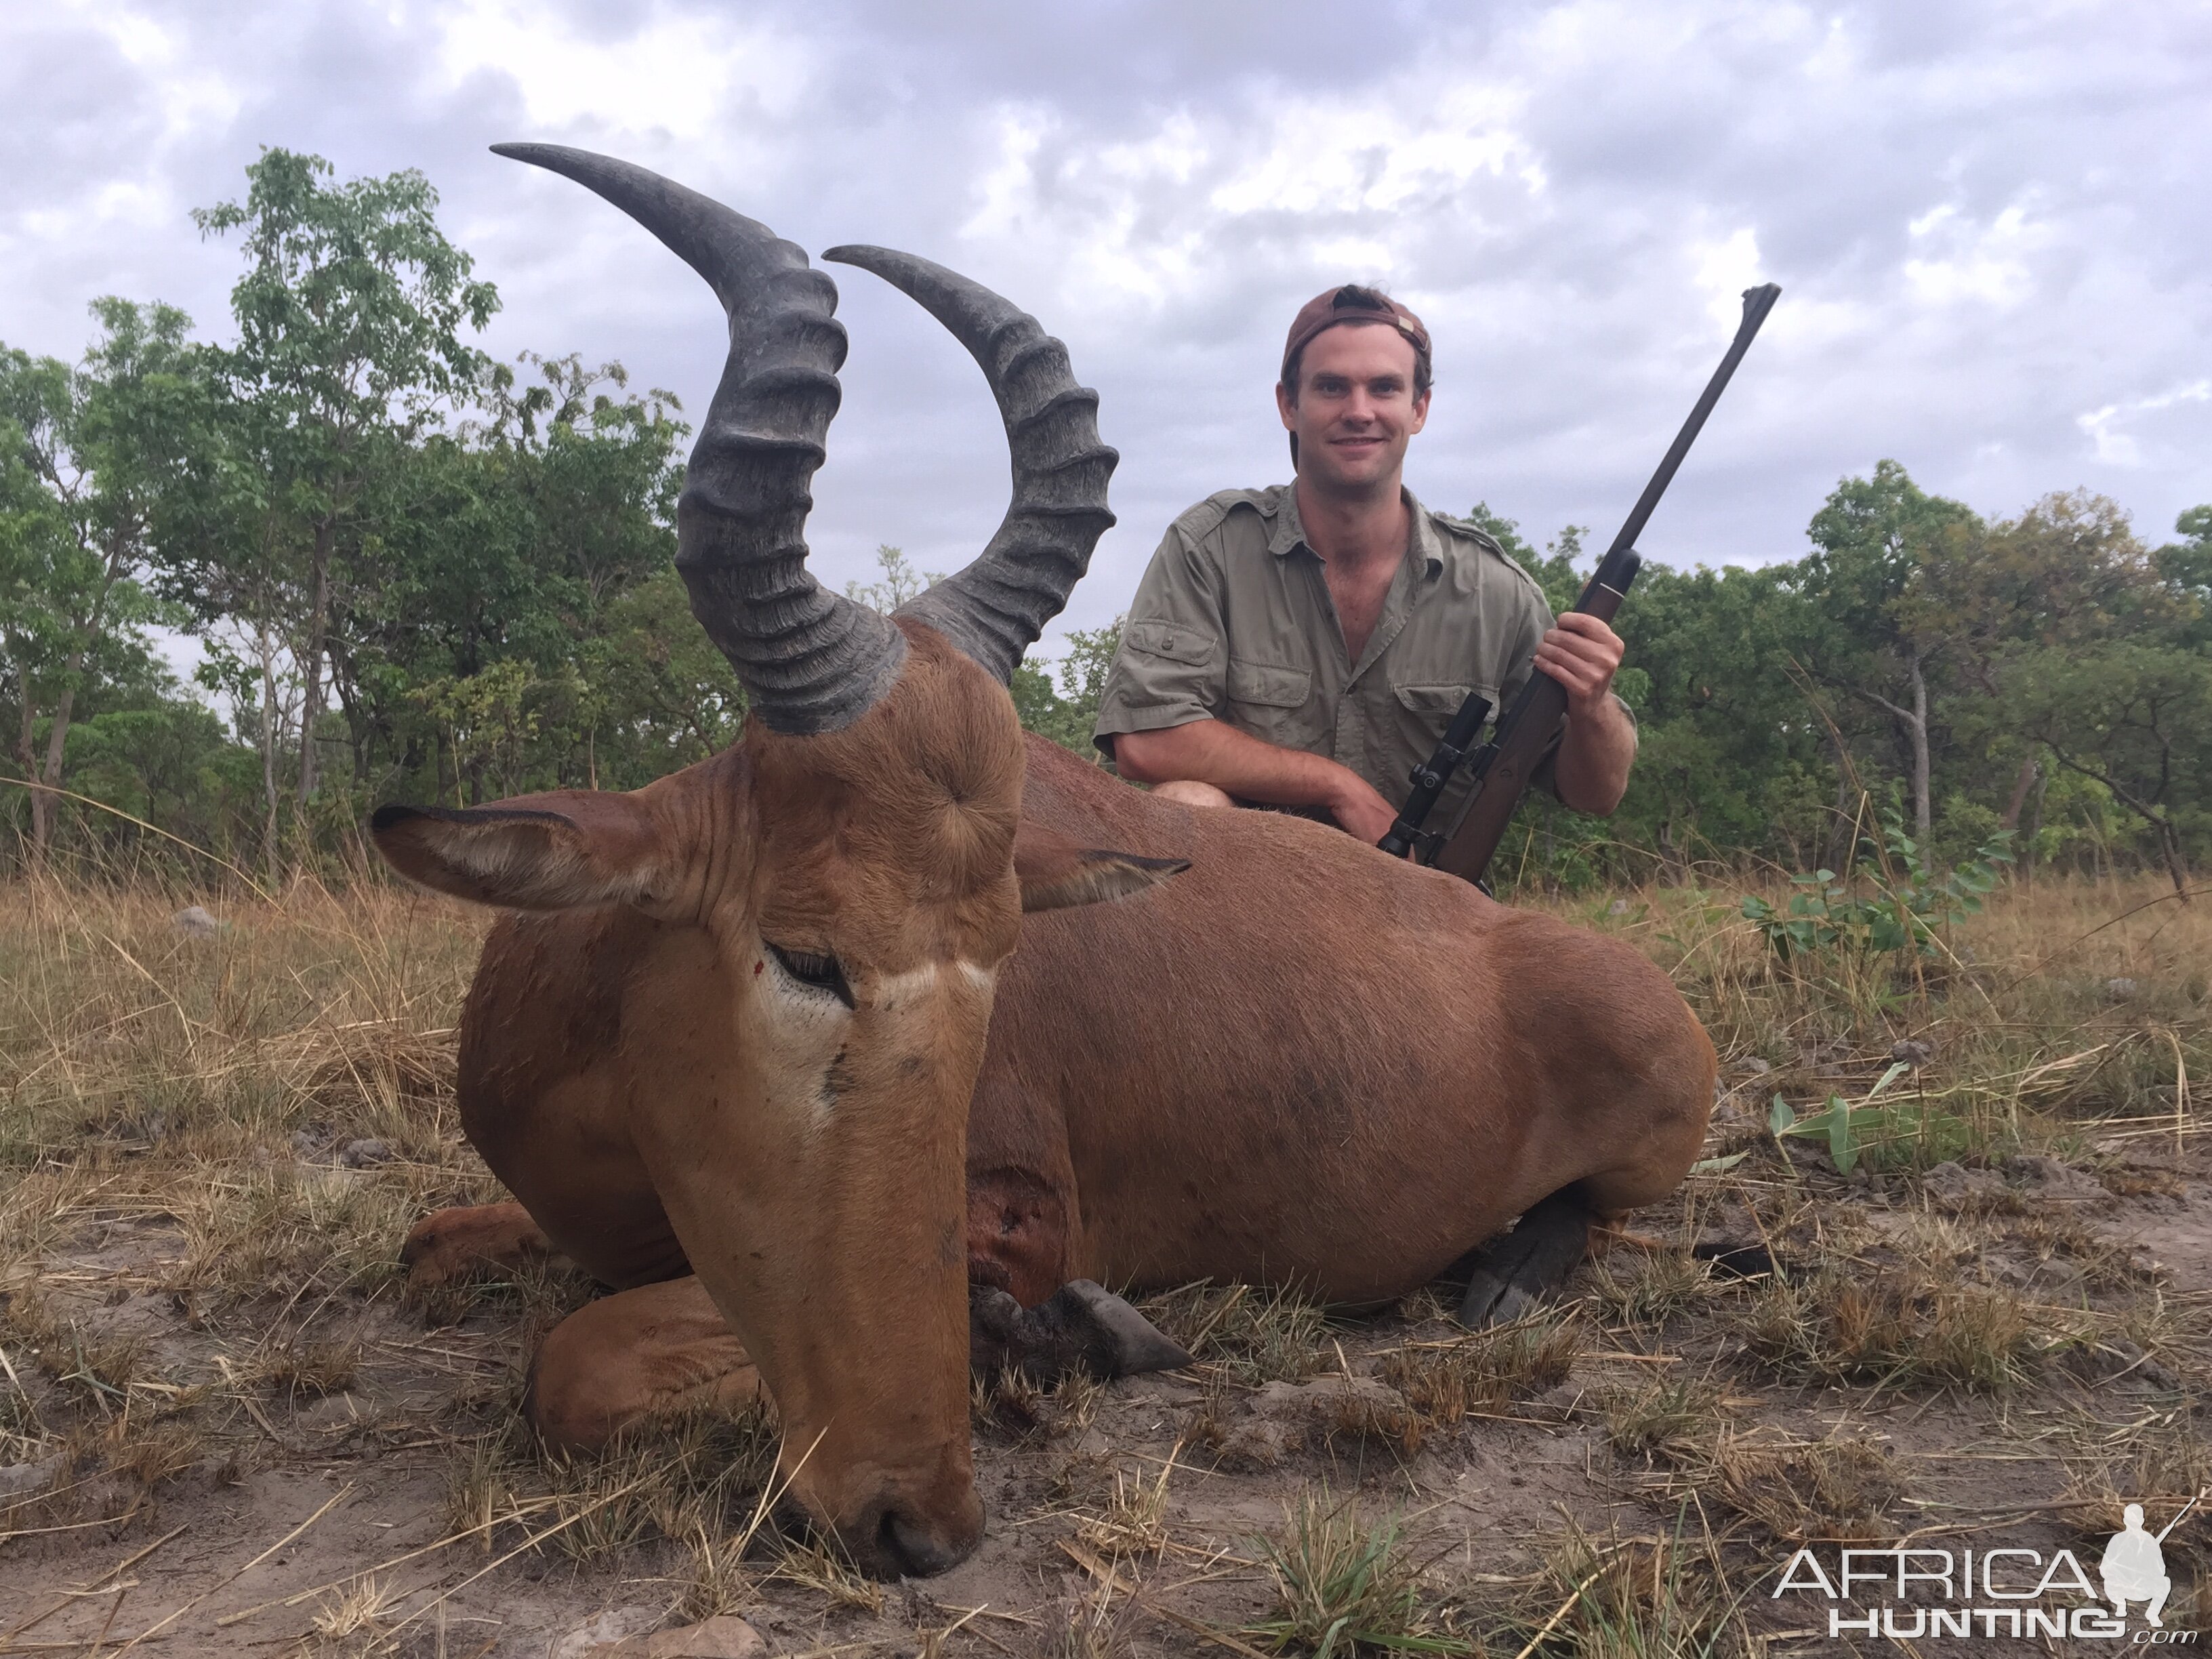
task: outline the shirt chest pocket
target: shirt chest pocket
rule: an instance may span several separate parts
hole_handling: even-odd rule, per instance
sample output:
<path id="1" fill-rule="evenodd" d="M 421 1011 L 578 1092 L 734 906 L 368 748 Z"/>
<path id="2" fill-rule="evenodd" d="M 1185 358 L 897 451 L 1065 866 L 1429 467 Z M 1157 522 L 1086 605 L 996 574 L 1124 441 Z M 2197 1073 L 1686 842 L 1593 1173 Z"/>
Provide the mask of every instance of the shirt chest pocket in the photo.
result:
<path id="1" fill-rule="evenodd" d="M 1285 747 L 1312 749 L 1322 736 L 1316 721 L 1304 713 L 1311 693 L 1312 675 L 1310 670 L 1232 655 L 1228 660 L 1226 688 L 1231 723 L 1261 738 Z"/>
<path id="2" fill-rule="evenodd" d="M 1470 692 L 1479 694 L 1492 704 L 1492 714 L 1496 714 L 1497 688 L 1462 684 L 1395 684 L 1392 687 L 1398 705 L 1401 722 L 1407 733 L 1431 745 L 1441 738 Z"/>

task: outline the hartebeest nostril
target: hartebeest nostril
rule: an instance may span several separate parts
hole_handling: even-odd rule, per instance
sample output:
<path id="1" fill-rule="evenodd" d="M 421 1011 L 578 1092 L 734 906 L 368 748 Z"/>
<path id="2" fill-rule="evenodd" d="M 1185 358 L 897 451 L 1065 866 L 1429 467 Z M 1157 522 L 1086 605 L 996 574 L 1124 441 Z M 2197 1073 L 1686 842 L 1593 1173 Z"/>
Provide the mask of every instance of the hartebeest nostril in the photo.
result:
<path id="1" fill-rule="evenodd" d="M 947 1531 L 893 1505 L 884 1509 L 875 1532 L 878 1554 L 884 1565 L 901 1577 L 930 1577 L 947 1571 L 967 1558 L 980 1540 L 980 1528 L 963 1526 Z"/>

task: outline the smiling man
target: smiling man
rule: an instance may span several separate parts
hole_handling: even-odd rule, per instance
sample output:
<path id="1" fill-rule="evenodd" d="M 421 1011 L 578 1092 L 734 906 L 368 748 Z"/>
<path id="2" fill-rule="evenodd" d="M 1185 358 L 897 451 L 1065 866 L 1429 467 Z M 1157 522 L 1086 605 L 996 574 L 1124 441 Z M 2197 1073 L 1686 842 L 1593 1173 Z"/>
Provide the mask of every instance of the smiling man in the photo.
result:
<path id="1" fill-rule="evenodd" d="M 1470 689 L 1503 709 L 1535 669 L 1566 687 L 1570 707 L 1559 744 L 1540 775 L 1569 807 L 1604 816 L 1620 803 L 1636 750 L 1634 720 L 1610 689 L 1623 646 L 1604 622 L 1573 613 L 1555 622 L 1538 585 L 1480 529 L 1424 508 L 1401 484 L 1406 449 L 1425 423 L 1431 397 L 1430 337 L 1411 311 L 1374 289 L 1350 285 L 1322 294 L 1300 310 L 1289 331 L 1276 398 L 1297 474 L 1293 484 L 1213 495 L 1171 526 L 1144 576 L 1107 681 L 1096 737 L 1122 776 L 1196 805 L 1267 805 L 1334 821 L 1360 839 L 1376 842 L 1391 828 L 1413 764 L 1426 758 Z M 1468 784 L 1463 774 L 1431 822 L 1451 823 Z"/>

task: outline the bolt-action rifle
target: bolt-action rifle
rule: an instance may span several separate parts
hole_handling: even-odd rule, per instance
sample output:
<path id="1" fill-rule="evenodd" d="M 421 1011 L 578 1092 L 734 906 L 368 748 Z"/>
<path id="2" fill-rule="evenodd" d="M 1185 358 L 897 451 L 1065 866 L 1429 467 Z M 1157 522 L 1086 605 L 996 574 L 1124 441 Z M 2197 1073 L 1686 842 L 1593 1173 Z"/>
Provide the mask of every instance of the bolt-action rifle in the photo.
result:
<path id="1" fill-rule="evenodd" d="M 1397 857 L 1407 854 L 1481 885 L 1485 872 L 1538 765 L 1551 749 L 1567 705 L 1566 689 L 1544 672 L 1533 672 L 1513 706 L 1498 720 L 1489 743 L 1474 745 L 1492 707 L 1479 693 L 1468 695 L 1431 757 L 1412 769 L 1412 793 L 1380 848 Z M 1643 562 L 1634 544 L 1780 294 L 1771 283 L 1745 291 L 1741 321 L 1730 347 L 1572 610 L 1611 623 Z M 1427 831 L 1425 822 L 1462 764 L 1469 769 L 1474 785 L 1457 822 L 1446 831 Z"/>

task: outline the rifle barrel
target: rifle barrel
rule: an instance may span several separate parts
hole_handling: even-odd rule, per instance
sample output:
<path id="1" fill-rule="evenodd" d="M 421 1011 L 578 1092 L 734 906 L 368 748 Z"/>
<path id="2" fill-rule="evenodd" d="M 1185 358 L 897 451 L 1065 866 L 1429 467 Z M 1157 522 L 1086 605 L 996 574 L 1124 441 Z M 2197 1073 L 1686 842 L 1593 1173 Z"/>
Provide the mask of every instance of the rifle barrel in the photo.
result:
<path id="1" fill-rule="evenodd" d="M 1479 884 L 1566 709 L 1566 691 L 1547 674 L 1535 671 L 1498 725 L 1474 788 L 1432 861 L 1436 866 Z M 1744 291 L 1742 319 L 1731 344 L 1572 609 L 1611 623 L 1642 561 L 1634 545 L 1781 293 L 1778 285 L 1770 283 Z"/>

